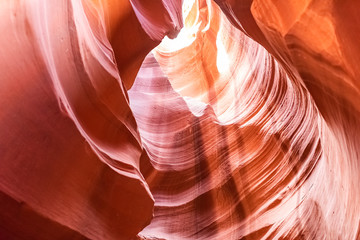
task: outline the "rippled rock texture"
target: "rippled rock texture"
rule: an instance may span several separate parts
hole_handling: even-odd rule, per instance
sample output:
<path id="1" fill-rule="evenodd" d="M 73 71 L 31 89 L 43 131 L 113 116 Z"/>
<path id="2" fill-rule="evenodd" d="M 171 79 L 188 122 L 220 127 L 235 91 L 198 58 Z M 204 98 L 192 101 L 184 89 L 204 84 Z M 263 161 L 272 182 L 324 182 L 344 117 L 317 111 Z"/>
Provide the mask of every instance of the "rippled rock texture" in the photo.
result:
<path id="1" fill-rule="evenodd" d="M 360 74 L 360 44 L 360 19 L 357 10 L 360 6 L 356 1 L 316 0 L 293 1 L 275 0 L 62 0 L 5 0 L 0 2 L 1 29 L 0 72 L 0 239 L 356 239 L 360 238 L 360 84 L 357 78 Z"/>

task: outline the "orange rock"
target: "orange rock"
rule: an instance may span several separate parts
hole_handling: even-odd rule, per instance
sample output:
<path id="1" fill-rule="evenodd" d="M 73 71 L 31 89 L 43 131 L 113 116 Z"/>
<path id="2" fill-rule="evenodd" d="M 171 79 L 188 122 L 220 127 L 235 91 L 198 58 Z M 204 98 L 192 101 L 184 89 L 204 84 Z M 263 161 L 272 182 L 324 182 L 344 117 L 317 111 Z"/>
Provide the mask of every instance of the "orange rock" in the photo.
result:
<path id="1" fill-rule="evenodd" d="M 163 0 L 19 1 L 5 0 L 0 3 L 1 24 L 0 82 L 0 239 L 360 239 L 360 198 L 359 181 L 360 163 L 360 85 L 358 80 L 360 51 L 358 40 L 360 22 L 355 1 L 215 0 Z"/>

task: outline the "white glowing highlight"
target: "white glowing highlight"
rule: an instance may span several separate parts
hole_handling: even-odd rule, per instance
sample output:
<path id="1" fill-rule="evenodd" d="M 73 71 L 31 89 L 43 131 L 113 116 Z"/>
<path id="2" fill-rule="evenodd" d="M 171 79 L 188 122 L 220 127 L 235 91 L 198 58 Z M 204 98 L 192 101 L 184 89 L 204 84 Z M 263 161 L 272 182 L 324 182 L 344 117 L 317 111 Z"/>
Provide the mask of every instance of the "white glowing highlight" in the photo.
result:
<path id="1" fill-rule="evenodd" d="M 224 45 L 222 41 L 220 31 L 219 32 L 217 35 L 216 41 L 217 51 L 217 56 L 216 63 L 218 71 L 222 74 L 227 73 L 230 71 L 230 62 L 229 57 L 226 50 Z"/>
<path id="2" fill-rule="evenodd" d="M 199 12 L 197 9 L 196 16 L 196 17 L 193 25 L 189 26 L 185 23 L 186 19 L 189 15 L 193 7 L 193 5 L 197 3 L 197 1 L 195 0 L 184 0 L 182 10 L 183 12 L 184 26 L 180 31 L 178 35 L 175 39 L 171 39 L 166 36 L 164 38 L 161 43 L 158 47 L 159 48 L 163 51 L 177 51 L 190 45 L 191 45 L 196 38 L 198 31 L 199 33 L 199 28 L 201 24 L 201 21 L 199 21 Z"/>

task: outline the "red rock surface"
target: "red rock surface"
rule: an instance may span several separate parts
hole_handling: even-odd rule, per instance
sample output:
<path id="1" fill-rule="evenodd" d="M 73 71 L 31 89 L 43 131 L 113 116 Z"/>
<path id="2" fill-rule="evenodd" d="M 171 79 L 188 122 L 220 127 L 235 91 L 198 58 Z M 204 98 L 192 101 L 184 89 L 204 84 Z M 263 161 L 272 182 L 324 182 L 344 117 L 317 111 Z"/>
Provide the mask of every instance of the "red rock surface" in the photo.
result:
<path id="1" fill-rule="evenodd" d="M 0 239 L 328 239 L 360 239 L 360 85 L 358 80 L 360 55 L 358 3 L 354 1 L 316 0 L 299 1 L 251 0 L 119 0 L 61 0 L 57 1 L 35 0 L 5 0 L 0 2 L 1 29 L 0 77 Z"/>

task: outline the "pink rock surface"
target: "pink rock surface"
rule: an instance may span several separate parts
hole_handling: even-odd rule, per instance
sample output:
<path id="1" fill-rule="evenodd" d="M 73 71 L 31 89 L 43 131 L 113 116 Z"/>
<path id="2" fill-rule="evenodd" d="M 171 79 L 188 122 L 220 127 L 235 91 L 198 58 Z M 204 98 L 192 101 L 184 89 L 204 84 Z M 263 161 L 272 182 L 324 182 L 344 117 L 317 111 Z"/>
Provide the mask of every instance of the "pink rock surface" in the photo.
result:
<path id="1" fill-rule="evenodd" d="M 206 0 L 181 1 L 173 0 L 96 0 L 24 1 L 5 0 L 0 3 L 1 29 L 0 72 L 0 239 L 313 239 L 360 239 L 360 176 L 360 85 L 358 80 L 360 51 L 358 44 L 360 18 L 356 11 L 358 4 L 353 1 L 330 1 Z"/>

